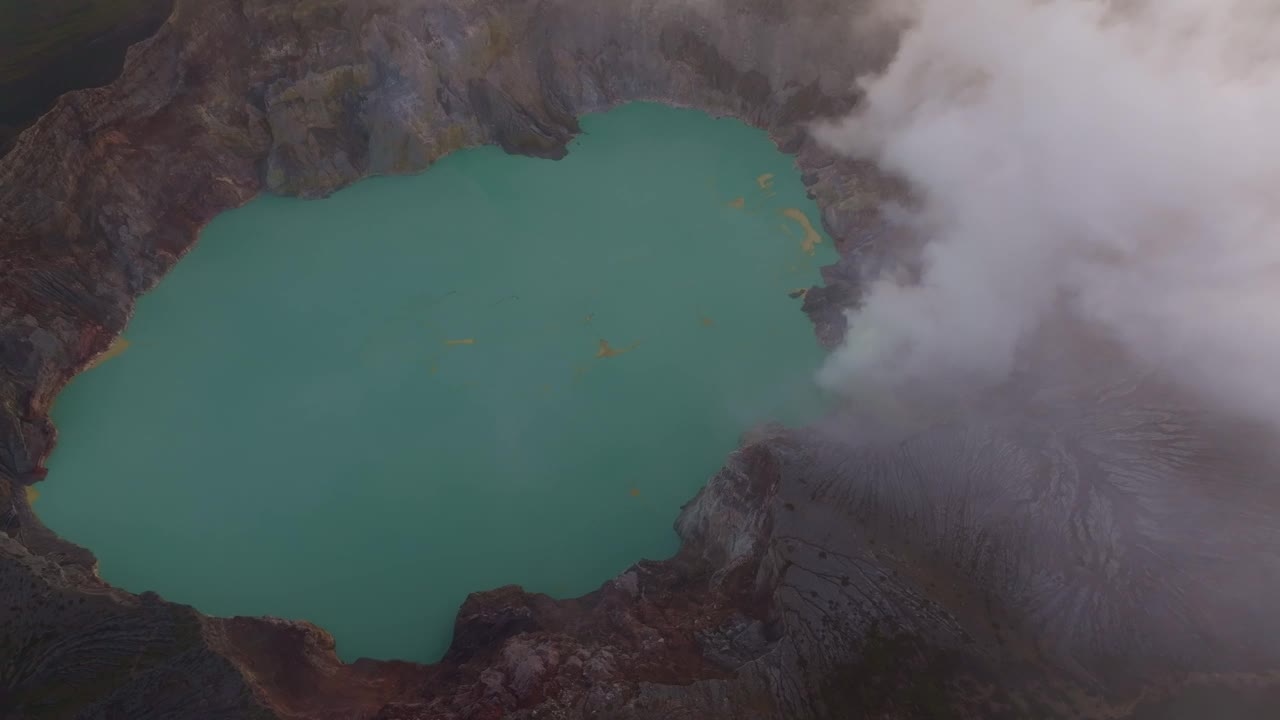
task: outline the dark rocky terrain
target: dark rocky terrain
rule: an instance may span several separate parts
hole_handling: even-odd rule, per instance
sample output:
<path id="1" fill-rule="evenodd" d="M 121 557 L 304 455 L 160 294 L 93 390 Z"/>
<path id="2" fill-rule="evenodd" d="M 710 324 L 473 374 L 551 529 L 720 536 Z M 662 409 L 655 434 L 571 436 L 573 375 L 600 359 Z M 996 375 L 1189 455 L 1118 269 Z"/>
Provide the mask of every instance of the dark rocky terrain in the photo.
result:
<path id="1" fill-rule="evenodd" d="M 860 3 L 831 0 L 451 0 L 179 0 L 166 25 L 130 51 L 122 73 L 110 86 L 65 94 L 0 160 L 0 716 L 8 718 L 467 718 L 733 718 L 1270 718 L 1280 716 L 1280 622 L 1271 608 L 1280 584 L 1280 501 L 1273 490 L 1275 460 L 1242 427 L 1231 430 L 1102 349 L 1089 367 L 1067 366 L 1051 352 L 983 408 L 888 428 L 854 412 L 801 432 L 764 428 L 751 434 L 676 521 L 684 546 L 672 560 L 640 563 L 587 597 L 559 601 L 510 587 L 474 594 L 459 612 L 453 647 L 438 665 L 336 660 L 331 637 L 308 623 L 261 618 L 212 618 L 152 595 L 127 594 L 98 579 L 93 555 L 52 535 L 31 512 L 25 488 L 42 480 L 55 433 L 46 413 L 60 387 L 108 347 L 143 294 L 191 247 L 205 222 L 265 191 L 316 198 L 370 174 L 418 172 L 452 149 L 487 143 L 539 157 L 561 157 L 581 114 L 640 98 L 699 108 L 763 127 L 797 160 L 843 258 L 804 299 L 822 343 L 837 343 L 860 282 L 903 254 L 879 213 L 880 202 L 903 191 L 867 165 L 834 156 L 808 139 L 804 123 L 852 108 L 854 77 L 887 61 L 894 38 L 851 40 L 846 17 Z"/>
<path id="2" fill-rule="evenodd" d="M 58 96 L 69 90 L 107 85 L 120 73 L 128 46 L 152 35 L 168 15 L 174 2 L 167 0 L 0 0 L 0 156 L 7 152 L 17 134 L 50 108 Z"/>

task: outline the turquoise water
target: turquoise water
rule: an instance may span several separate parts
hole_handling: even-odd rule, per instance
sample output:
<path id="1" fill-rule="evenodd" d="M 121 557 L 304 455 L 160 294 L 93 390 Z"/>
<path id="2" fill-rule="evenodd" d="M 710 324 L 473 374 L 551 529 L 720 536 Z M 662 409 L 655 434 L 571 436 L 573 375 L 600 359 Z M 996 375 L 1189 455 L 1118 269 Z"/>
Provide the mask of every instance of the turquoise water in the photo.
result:
<path id="1" fill-rule="evenodd" d="M 584 132 L 561 162 L 512 157 L 490 148 L 459 151 L 419 176 L 371 179 L 317 202 L 265 196 L 210 223 L 197 246 L 137 308 L 123 352 L 76 378 L 58 398 L 53 414 L 61 436 L 35 508 L 51 529 L 97 553 L 104 579 L 134 592 L 150 590 L 216 615 L 262 614 L 314 621 L 335 635 L 340 656 L 437 660 L 449 643 L 454 612 L 469 592 L 512 583 L 561 597 L 586 593 L 641 558 L 666 558 L 678 548 L 672 520 L 752 425 L 765 420 L 799 423 L 816 415 L 821 402 L 810 381 L 823 356 L 791 290 L 819 282 L 817 268 L 835 257 L 826 237 L 807 254 L 803 223 L 819 221 L 790 157 L 779 154 L 764 134 L 734 121 L 650 105 L 633 105 L 583 119 Z"/>

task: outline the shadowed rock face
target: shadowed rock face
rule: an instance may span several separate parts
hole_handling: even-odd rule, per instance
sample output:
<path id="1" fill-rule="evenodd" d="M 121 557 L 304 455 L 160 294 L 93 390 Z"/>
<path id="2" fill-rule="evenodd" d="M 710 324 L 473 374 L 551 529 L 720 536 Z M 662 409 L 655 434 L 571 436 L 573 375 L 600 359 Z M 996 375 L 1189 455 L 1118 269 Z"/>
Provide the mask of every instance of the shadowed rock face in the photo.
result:
<path id="1" fill-rule="evenodd" d="M 134 303 L 190 247 L 204 222 L 266 190 L 315 198 L 368 175 L 417 171 L 459 147 L 495 142 L 511 152 L 558 158 L 577 128 L 575 116 L 630 100 L 654 100 L 731 115 L 768 130 L 798 161 L 842 257 L 804 301 L 824 344 L 838 343 L 860 281 L 896 255 L 876 208 L 902 191 L 866 165 L 834 157 L 806 139 L 804 121 L 847 111 L 854 77 L 886 61 L 894 39 L 857 46 L 845 32 L 855 1 L 495 0 L 180 0 L 166 26 L 134 49 L 114 85 L 66 95 L 0 159 L 0 713 L 17 718 L 669 718 L 1162 717 L 1230 695 L 1242 717 L 1275 717 L 1278 630 L 1267 605 L 1276 588 L 1280 514 L 1271 486 L 1275 465 L 1243 431 L 1229 433 L 1152 380 L 1127 373 L 1122 362 L 1066 370 L 1047 360 L 986 405 L 893 429 L 871 410 L 797 433 L 764 429 L 752 435 L 677 519 L 683 549 L 670 561 L 641 563 L 589 596 L 562 602 L 511 587 L 474 594 L 459 612 L 453 647 L 436 666 L 370 661 L 339 664 L 327 633 L 306 623 L 256 618 L 214 619 L 150 595 L 124 594 L 97 579 L 91 553 L 55 538 L 32 514 L 23 487 L 40 480 L 55 435 L 46 415 L 55 393 L 122 330 Z"/>
<path id="2" fill-rule="evenodd" d="M 42 0 L 38 2 L 23 0 L 0 0 L 0 156 L 6 153 L 17 134 L 50 108 L 59 95 L 69 90 L 106 85 L 119 75 L 128 46 L 152 35 L 169 14 L 174 0 Z"/>

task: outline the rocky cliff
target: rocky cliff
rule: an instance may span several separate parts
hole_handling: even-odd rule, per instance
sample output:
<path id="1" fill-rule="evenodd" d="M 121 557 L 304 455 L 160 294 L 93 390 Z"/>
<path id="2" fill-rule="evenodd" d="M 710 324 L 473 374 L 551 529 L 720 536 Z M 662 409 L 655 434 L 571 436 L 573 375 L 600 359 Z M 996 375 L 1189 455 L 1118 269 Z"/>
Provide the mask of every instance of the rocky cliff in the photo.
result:
<path id="1" fill-rule="evenodd" d="M 7 152 L 17 134 L 49 109 L 59 95 L 69 90 L 107 85 L 119 74 L 128 46 L 152 35 L 169 14 L 173 0 L 42 0 L 38 2 L 23 0 L 0 0 L 0 157 Z"/>
<path id="2" fill-rule="evenodd" d="M 368 175 L 416 172 L 457 148 L 488 143 L 539 157 L 561 157 L 582 113 L 641 98 L 697 108 L 764 127 L 798 162 L 842 256 L 805 300 L 823 343 L 837 342 L 861 278 L 894 261 L 896 250 L 877 208 L 901 189 L 866 165 L 833 156 L 807 138 L 805 122 L 851 108 L 855 76 L 888 60 L 895 38 L 849 39 L 853 0 L 180 0 L 156 35 L 130 49 L 121 77 L 107 87 L 65 94 L 0 160 L 0 714 L 16 718 L 804 718 L 1161 718 L 1236 703 L 1238 712 L 1273 718 L 1279 702 L 1270 673 L 1280 668 L 1267 593 L 1276 588 L 1280 509 L 1269 486 L 1271 459 L 1231 454 L 1232 441 L 1140 379 L 1089 372 L 1087 386 L 1037 394 L 1031 408 L 994 406 L 980 418 L 926 424 L 890 436 L 851 416 L 805 432 L 762 430 L 751 436 L 677 519 L 683 548 L 673 560 L 641 563 L 590 595 L 562 602 L 509 587 L 478 593 L 459 612 L 453 646 L 438 665 L 337 660 L 328 634 L 306 623 L 257 618 L 211 618 L 151 595 L 131 596 L 97 579 L 92 554 L 54 537 L 31 512 L 24 487 L 40 481 L 56 434 L 46 414 L 59 388 L 108 347 L 143 294 L 191 247 L 205 222 L 265 191 L 316 198 Z"/>

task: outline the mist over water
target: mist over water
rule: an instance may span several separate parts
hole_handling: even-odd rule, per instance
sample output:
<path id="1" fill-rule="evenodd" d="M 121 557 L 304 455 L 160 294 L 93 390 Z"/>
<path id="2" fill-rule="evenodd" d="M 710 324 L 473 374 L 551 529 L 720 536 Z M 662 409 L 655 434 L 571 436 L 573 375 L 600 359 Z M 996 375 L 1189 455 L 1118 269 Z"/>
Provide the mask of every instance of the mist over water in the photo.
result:
<path id="1" fill-rule="evenodd" d="M 436 661 L 449 642 L 454 613 L 468 593 L 513 583 L 558 596 L 583 594 L 642 558 L 665 558 L 676 550 L 675 517 L 753 424 L 764 421 L 805 422 L 821 413 L 821 397 L 812 380 L 823 354 L 792 290 L 819 282 L 818 267 L 835 258 L 790 157 L 779 153 L 763 132 L 695 112 L 637 104 L 583 120 L 584 133 L 560 162 L 510 157 L 493 148 L 457 152 L 420 177 L 370 179 L 319 202 L 265 197 L 213 221 L 194 250 L 137 307 L 124 352 L 74 380 L 53 408 L 61 436 L 35 510 L 54 531 L 95 551 L 105 580 L 134 592 L 151 590 L 214 615 L 263 614 L 314 621 L 334 634 L 340 655 Z"/>
<path id="2" fill-rule="evenodd" d="M 1029 349 L 1055 345 L 1060 353 L 1091 352 L 1072 345 L 1057 323 L 1082 324 L 1140 367 L 1159 373 L 1215 409 L 1280 427 L 1280 384 L 1273 379 L 1280 362 L 1280 134 L 1273 129 L 1280 112 L 1280 6 L 1267 0 L 1165 0 L 1118 2 L 1095 0 L 919 0 L 874 3 L 864 26 L 907 25 L 898 53 L 884 72 L 863 79 L 864 101 L 853 117 L 815 129 L 820 139 L 844 153 L 871 159 L 912 184 L 916 203 L 895 213 L 906 230 L 927 241 L 914 272 L 878 278 L 851 320 L 851 334 L 822 372 L 824 384 L 854 397 L 889 387 L 936 394 L 976 393 L 1007 380 Z"/>

